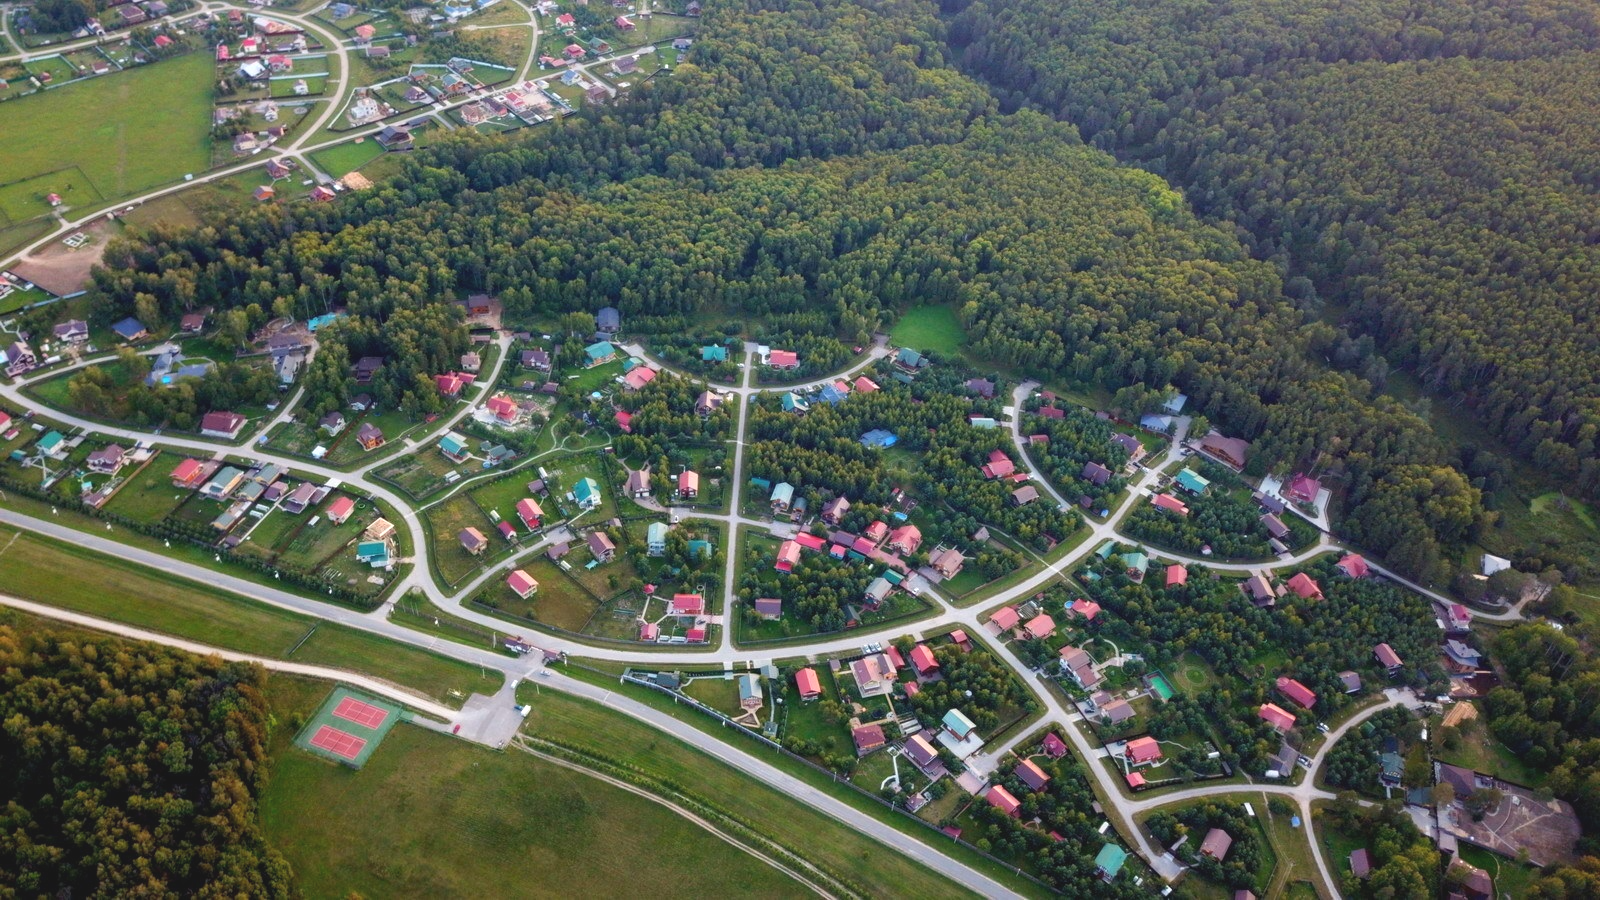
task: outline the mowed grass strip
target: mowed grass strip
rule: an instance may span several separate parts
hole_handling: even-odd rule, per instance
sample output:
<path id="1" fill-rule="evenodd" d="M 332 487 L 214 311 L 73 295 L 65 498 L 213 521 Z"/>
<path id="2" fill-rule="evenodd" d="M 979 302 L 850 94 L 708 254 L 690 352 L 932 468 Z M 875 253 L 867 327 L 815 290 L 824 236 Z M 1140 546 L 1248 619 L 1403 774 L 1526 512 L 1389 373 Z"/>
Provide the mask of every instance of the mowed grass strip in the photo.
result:
<path id="1" fill-rule="evenodd" d="M 719 761 L 620 713 L 549 690 L 539 694 L 525 685 L 518 697 L 533 706 L 524 730 L 527 734 L 632 766 L 706 802 L 780 844 L 798 852 L 832 874 L 849 880 L 870 897 L 971 897 L 972 893 L 808 806 L 747 777 Z M 743 894 L 744 888 L 731 880 L 721 895 Z"/>
<path id="2" fill-rule="evenodd" d="M 267 836 L 293 865 L 300 887 L 308 897 L 387 896 L 530 897 L 631 895 L 647 884 L 650 896 L 695 898 L 708 896 L 795 897 L 808 893 L 788 877 L 652 801 L 521 752 L 497 753 L 418 728 L 402 726 L 392 732 L 360 772 L 290 749 L 278 750 L 261 807 Z"/>
<path id="3" fill-rule="evenodd" d="M 494 692 L 503 681 L 497 672 L 483 673 L 479 668 L 355 630 L 197 585 L 132 563 L 0 525 L 0 582 L 3 593 L 223 648 L 256 655 L 355 670 L 411 688 L 449 705 L 459 706 L 461 700 L 450 693 Z M 288 654 L 315 626 L 316 630 L 292 655 Z"/>
<path id="4" fill-rule="evenodd" d="M 179 58 L 71 85 L 0 104 L 0 160 L 5 160 L 3 181 L 13 182 L 76 166 L 106 200 L 125 198 L 190 173 L 201 173 L 209 167 L 212 64 L 206 53 L 192 53 Z M 0 196 L 0 209 L 17 221 L 50 211 L 43 195 L 35 196 Z M 63 194 L 69 205 L 75 198 Z"/>
<path id="5" fill-rule="evenodd" d="M 954 308 L 950 306 L 923 305 L 910 308 L 890 331 L 891 341 L 896 345 L 923 351 L 931 351 L 948 354 L 953 353 L 966 343 L 967 337 Z"/>

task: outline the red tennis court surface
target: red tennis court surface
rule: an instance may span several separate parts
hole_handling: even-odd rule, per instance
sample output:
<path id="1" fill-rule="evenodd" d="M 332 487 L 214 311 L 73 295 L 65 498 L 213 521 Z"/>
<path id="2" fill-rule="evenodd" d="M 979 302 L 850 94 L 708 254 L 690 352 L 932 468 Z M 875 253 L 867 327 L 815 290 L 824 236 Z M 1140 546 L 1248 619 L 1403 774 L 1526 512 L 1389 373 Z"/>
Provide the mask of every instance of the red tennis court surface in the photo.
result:
<path id="1" fill-rule="evenodd" d="M 382 724 L 388 714 L 385 710 L 351 697 L 346 697 L 341 700 L 333 711 L 333 715 L 366 727 L 375 729 Z"/>
<path id="2" fill-rule="evenodd" d="M 365 740 L 327 725 L 320 727 L 310 741 L 310 745 L 350 760 L 354 760 L 366 744 Z"/>

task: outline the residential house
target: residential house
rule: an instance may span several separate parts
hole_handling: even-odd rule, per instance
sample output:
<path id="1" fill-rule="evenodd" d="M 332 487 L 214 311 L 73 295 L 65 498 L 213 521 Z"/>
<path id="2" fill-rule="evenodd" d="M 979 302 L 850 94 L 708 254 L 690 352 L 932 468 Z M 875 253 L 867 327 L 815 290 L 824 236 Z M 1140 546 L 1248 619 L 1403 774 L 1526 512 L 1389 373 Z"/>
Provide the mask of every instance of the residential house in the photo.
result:
<path id="1" fill-rule="evenodd" d="M 786 482 L 780 482 L 772 488 L 770 496 L 770 503 L 774 512 L 788 512 L 794 499 L 794 486 Z"/>
<path id="2" fill-rule="evenodd" d="M 832 499 L 825 503 L 820 512 L 821 519 L 828 524 L 837 526 L 851 506 L 847 498 L 840 496 Z"/>
<path id="3" fill-rule="evenodd" d="M 625 492 L 629 495 L 636 498 L 649 496 L 651 492 L 650 482 L 651 478 L 651 467 L 648 463 L 636 470 L 629 470 L 625 483 Z"/>
<path id="4" fill-rule="evenodd" d="M 647 525 L 647 554 L 652 557 L 664 555 L 666 549 L 667 537 L 669 529 L 667 523 L 655 522 Z"/>
<path id="5" fill-rule="evenodd" d="M 1264 703 L 1259 707 L 1258 714 L 1261 719 L 1265 721 L 1280 733 L 1286 732 L 1295 727 L 1297 720 L 1293 714 L 1273 703 Z"/>
<path id="6" fill-rule="evenodd" d="M 1371 873 L 1373 867 L 1370 851 L 1366 848 L 1360 848 L 1350 853 L 1349 862 L 1352 875 L 1358 879 L 1366 879 Z"/>
<path id="7" fill-rule="evenodd" d="M 1385 670 L 1388 675 L 1392 677 L 1403 667 L 1403 661 L 1388 643 L 1380 643 L 1374 647 L 1374 656 L 1377 661 Z"/>
<path id="8" fill-rule="evenodd" d="M 719 408 L 724 401 L 724 397 L 720 394 L 708 390 L 702 392 L 697 398 L 695 406 L 696 413 L 702 417 L 707 416 Z"/>
<path id="9" fill-rule="evenodd" d="M 356 436 L 357 441 L 364 451 L 369 451 L 381 446 L 385 443 L 385 437 L 380 427 L 370 422 L 364 422 L 357 431 Z"/>
<path id="10" fill-rule="evenodd" d="M 1225 831 L 1219 828 L 1212 828 L 1207 833 L 1201 844 L 1199 851 L 1201 856 L 1210 858 L 1220 862 L 1224 861 L 1233 841 L 1232 837 Z"/>
<path id="11" fill-rule="evenodd" d="M 1362 688 L 1362 683 L 1359 674 L 1352 670 L 1346 670 L 1337 674 L 1344 688 L 1344 693 L 1351 694 L 1359 692 Z"/>
<path id="12" fill-rule="evenodd" d="M 174 487 L 192 489 L 201 484 L 205 477 L 207 466 L 197 459 L 187 458 L 171 471 L 170 477 Z"/>
<path id="13" fill-rule="evenodd" d="M 551 360 L 548 352 L 543 349 L 532 349 L 522 351 L 520 355 L 520 363 L 523 368 L 539 371 L 549 371 L 551 367 Z"/>
<path id="14" fill-rule="evenodd" d="M 346 420 L 342 413 L 334 411 L 322 417 L 319 421 L 319 428 L 331 436 L 339 434 L 346 426 Z"/>
<path id="15" fill-rule="evenodd" d="M 615 346 L 608 341 L 598 341 L 587 346 L 584 351 L 588 367 L 594 367 L 614 360 L 617 355 Z"/>
<path id="16" fill-rule="evenodd" d="M 507 577 L 507 584 L 520 598 L 526 599 L 538 590 L 538 582 L 522 569 L 516 569 Z"/>
<path id="17" fill-rule="evenodd" d="M 1133 718 L 1136 714 L 1134 709 L 1128 701 L 1119 698 L 1105 703 L 1099 707 L 1100 715 L 1105 724 L 1118 725 Z"/>
<path id="18" fill-rule="evenodd" d="M 119 445 L 111 444 L 92 453 L 87 457 L 86 464 L 90 471 L 102 474 L 116 474 L 125 464 L 128 460 L 128 454 Z"/>
<path id="19" fill-rule="evenodd" d="M 1095 857 L 1095 866 L 1103 881 L 1109 883 L 1115 880 L 1124 866 L 1128 855 L 1126 851 L 1114 843 L 1106 843 Z"/>
<path id="20" fill-rule="evenodd" d="M 625 434 L 632 434 L 631 422 L 633 418 L 633 414 L 627 410 L 617 409 L 614 414 L 614 418 L 621 432 Z"/>
<path id="21" fill-rule="evenodd" d="M 909 736 L 902 745 L 902 750 L 907 758 L 920 769 L 925 771 L 939 762 L 939 756 L 937 750 L 931 741 L 922 732 Z"/>
<path id="22" fill-rule="evenodd" d="M 1463 604 L 1455 603 L 1447 606 L 1447 630 L 1452 633 L 1465 633 L 1471 631 L 1472 614 Z"/>
<path id="23" fill-rule="evenodd" d="M 501 395 L 489 398 L 484 404 L 484 408 L 493 415 L 497 422 L 507 425 L 516 424 L 522 417 L 523 413 L 518 403 L 510 397 Z"/>
<path id="24" fill-rule="evenodd" d="M 858 756 L 864 756 L 885 746 L 886 741 L 882 727 L 875 724 L 855 727 L 852 731 L 852 739 L 855 745 Z"/>
<path id="25" fill-rule="evenodd" d="M 990 788 L 985 795 L 985 800 L 990 806 L 1011 817 L 1018 817 L 1020 813 L 1020 802 L 1002 786 L 996 785 Z"/>
<path id="26" fill-rule="evenodd" d="M 1275 682 L 1275 686 L 1278 692 L 1303 708 L 1312 709 L 1316 702 L 1316 694 L 1297 680 L 1281 675 Z"/>
<path id="27" fill-rule="evenodd" d="M 1242 469 L 1247 462 L 1250 452 L 1250 444 L 1242 439 L 1228 438 L 1214 431 L 1199 442 L 1199 449 L 1228 465 L 1236 469 Z"/>
<path id="28" fill-rule="evenodd" d="M 1184 586 L 1187 582 L 1188 574 L 1186 567 L 1180 564 L 1168 565 L 1166 576 L 1166 587 Z"/>
<path id="29" fill-rule="evenodd" d="M 1003 634 L 1015 628 L 1020 620 L 1020 616 L 1014 607 L 1006 606 L 995 611 L 992 615 L 990 621 L 991 626 L 995 629 L 997 634 Z"/>
<path id="30" fill-rule="evenodd" d="M 224 411 L 214 411 L 203 415 L 201 423 L 201 435 L 216 437 L 232 440 L 236 438 L 246 421 L 245 417 L 237 413 Z"/>
<path id="31" fill-rule="evenodd" d="M 802 701 L 814 700 L 820 697 L 822 693 L 819 677 L 814 669 L 807 667 L 799 670 L 795 673 L 796 686 Z"/>
<path id="32" fill-rule="evenodd" d="M 1370 570 L 1367 562 L 1361 555 L 1350 553 L 1343 556 L 1335 565 L 1345 576 L 1354 579 L 1366 578 Z"/>
<path id="33" fill-rule="evenodd" d="M 1097 462 L 1090 462 L 1085 464 L 1081 474 L 1081 478 L 1097 486 L 1104 486 L 1111 480 L 1112 474 L 1108 468 Z"/>
<path id="34" fill-rule="evenodd" d="M 1061 648 L 1059 652 L 1060 662 L 1063 672 L 1071 678 L 1081 689 L 1091 690 L 1102 681 L 1102 677 L 1094 665 L 1093 660 L 1085 650 L 1069 645 Z"/>
<path id="35" fill-rule="evenodd" d="M 180 330 L 187 334 L 197 334 L 203 332 L 208 315 L 204 312 L 185 314 L 180 320 Z M 271 169 L 271 164 L 269 164 L 269 174 Z"/>
<path id="36" fill-rule="evenodd" d="M 1042 640 L 1054 633 L 1056 626 L 1052 617 L 1045 613 L 1041 613 L 1031 619 L 1022 627 L 1026 636 L 1031 639 Z"/>
<path id="37" fill-rule="evenodd" d="M 458 532 L 458 539 L 465 550 L 470 554 L 476 556 L 482 554 L 488 545 L 488 540 L 478 528 L 469 526 Z"/>
<path id="38" fill-rule="evenodd" d="M 25 343 L 18 341 L 10 344 L 5 350 L 6 374 L 11 377 L 15 377 L 33 369 L 37 366 L 37 359 L 32 349 Z"/>
<path id="39" fill-rule="evenodd" d="M 1093 622 L 1102 611 L 1102 607 L 1096 602 L 1080 598 L 1066 605 L 1066 612 L 1071 615 L 1082 618 L 1086 624 Z"/>
<path id="40" fill-rule="evenodd" d="M 74 345 L 87 342 L 89 338 L 88 324 L 84 321 L 74 319 L 54 325 L 53 330 L 54 337 L 59 341 L 65 341 Z"/>
<path id="41" fill-rule="evenodd" d="M 1456 639 L 1450 639 L 1445 642 L 1444 649 L 1447 667 L 1453 674 L 1470 674 L 1479 670 L 1482 665 L 1481 654 L 1474 648 Z"/>
<path id="42" fill-rule="evenodd" d="M 1323 596 L 1319 586 L 1308 574 L 1301 572 L 1291 577 L 1287 583 L 1288 589 L 1303 599 L 1322 600 Z"/>
<path id="43" fill-rule="evenodd" d="M 922 541 L 922 536 L 918 527 L 914 525 L 908 524 L 894 529 L 889 534 L 887 547 L 891 550 L 897 551 L 904 555 L 911 555 L 919 549 Z"/>
<path id="44" fill-rule="evenodd" d="M 782 600 L 777 598 L 758 598 L 752 603 L 755 614 L 764 620 L 772 621 L 782 618 Z"/>
<path id="45" fill-rule="evenodd" d="M 1123 749 L 1123 756 L 1127 763 L 1134 766 L 1140 766 L 1155 762 L 1163 757 L 1163 753 L 1156 739 L 1147 735 L 1126 742 Z"/>
<path id="46" fill-rule="evenodd" d="M 599 310 L 596 314 L 597 331 L 604 334 L 614 334 L 620 331 L 620 312 L 614 307 L 607 306 Z"/>
<path id="47" fill-rule="evenodd" d="M 930 561 L 930 565 L 942 578 L 949 579 L 956 577 L 964 566 L 965 558 L 961 551 L 955 548 L 946 548 L 936 554 Z"/>
<path id="48" fill-rule="evenodd" d="M 879 520 L 874 520 L 863 533 L 863 537 L 875 547 L 883 542 L 889 533 L 889 529 L 886 523 Z"/>
<path id="49" fill-rule="evenodd" d="M 325 512 L 330 521 L 336 524 L 343 524 L 354 511 L 356 505 L 354 500 L 347 496 L 341 496 L 328 505 Z"/>
<path id="50" fill-rule="evenodd" d="M 1147 555 L 1142 552 L 1130 552 L 1122 555 L 1122 561 L 1125 567 L 1125 572 L 1130 579 L 1136 582 L 1142 582 L 1147 572 L 1149 563 Z"/>
<path id="51" fill-rule="evenodd" d="M 616 547 L 614 543 L 606 533 L 599 531 L 591 531 L 587 536 L 586 541 L 592 556 L 599 562 L 609 562 L 614 558 Z"/>
<path id="52" fill-rule="evenodd" d="M 786 540 L 781 544 L 777 554 L 775 569 L 780 572 L 787 573 L 791 572 L 800 559 L 800 546 L 796 541 Z"/>
<path id="53" fill-rule="evenodd" d="M 987 461 L 981 468 L 984 477 L 990 479 L 1008 477 L 1015 472 L 1015 464 L 1004 451 L 996 449 L 988 455 Z"/>
<path id="54" fill-rule="evenodd" d="M 741 709 L 748 711 L 759 710 L 764 703 L 764 693 L 757 675 L 746 673 L 740 675 L 736 678 Z"/>
<path id="55" fill-rule="evenodd" d="M 897 443 L 897 436 L 885 429 L 872 429 L 862 434 L 860 441 L 863 445 L 872 448 L 887 448 L 893 446 Z"/>
<path id="56" fill-rule="evenodd" d="M 851 672 L 859 694 L 863 698 L 885 695 L 891 691 L 895 680 L 896 670 L 893 664 L 884 653 L 873 653 L 850 662 Z"/>
<path id="57" fill-rule="evenodd" d="M 692 499 L 697 497 L 700 489 L 700 475 L 692 470 L 684 469 L 679 475 L 677 481 L 677 496 L 682 499 Z"/>
<path id="58" fill-rule="evenodd" d="M 574 500 L 583 511 L 591 510 L 599 507 L 603 499 L 598 483 L 591 478 L 585 477 L 580 479 L 575 483 L 572 494 Z"/>
<path id="59" fill-rule="evenodd" d="M 1147 451 L 1137 438 L 1127 434 L 1115 433 L 1111 439 L 1113 443 L 1121 447 L 1127 452 L 1129 459 L 1129 464 L 1136 464 L 1145 457 Z"/>
<path id="60" fill-rule="evenodd" d="M 768 355 L 767 363 L 770 367 L 780 369 L 793 369 L 798 368 L 799 362 L 797 353 L 793 351 L 773 350 Z"/>
<path id="61" fill-rule="evenodd" d="M 1278 514 L 1266 513 L 1259 518 L 1261 522 L 1266 529 L 1270 537 L 1280 540 L 1290 535 L 1290 531 Z"/>
<path id="62" fill-rule="evenodd" d="M 862 393 L 870 393 L 880 389 L 876 383 L 866 376 L 862 375 L 857 378 L 853 384 L 855 391 Z"/>
<path id="63" fill-rule="evenodd" d="M 1011 492 L 1011 501 L 1016 507 L 1024 506 L 1039 499 L 1039 491 L 1032 485 L 1026 485 Z"/>
<path id="64" fill-rule="evenodd" d="M 809 404 L 807 400 L 797 393 L 791 391 L 783 394 L 781 400 L 782 409 L 786 412 L 799 413 L 803 413 L 809 411 Z"/>
<path id="65" fill-rule="evenodd" d="M 1162 493 L 1152 498 L 1152 505 L 1156 508 L 1185 518 L 1190 513 L 1187 505 L 1170 493 Z"/>
<path id="66" fill-rule="evenodd" d="M 625 389 L 631 392 L 638 391 L 655 379 L 657 372 L 648 366 L 641 365 L 630 370 L 623 379 Z"/>
<path id="67" fill-rule="evenodd" d="M 533 498 L 523 498 L 516 503 L 515 508 L 516 513 L 526 529 L 533 531 L 539 528 L 543 513 L 541 506 Z"/>
<path id="68" fill-rule="evenodd" d="M 967 391 L 974 394 L 983 399 L 993 399 L 996 394 L 997 387 L 994 381 L 983 378 L 973 378 L 965 382 L 965 387 Z"/>
<path id="69" fill-rule="evenodd" d="M 869 605 L 875 608 L 880 605 L 892 591 L 893 585 L 888 579 L 880 575 L 871 581 L 865 591 L 864 599 Z"/>
<path id="70" fill-rule="evenodd" d="M 1310 505 L 1314 504 L 1322 488 L 1318 479 L 1298 472 L 1282 490 L 1283 497 L 1289 501 Z"/>
<path id="71" fill-rule="evenodd" d="M 1255 572 L 1244 582 L 1242 589 L 1246 596 L 1258 607 L 1269 607 L 1275 605 L 1277 595 L 1267 575 L 1261 572 Z"/>
<path id="72" fill-rule="evenodd" d="M 359 384 L 369 384 L 378 370 L 382 368 L 385 358 L 380 356 L 368 356 L 360 358 L 352 368 L 354 380 Z"/>
<path id="73" fill-rule="evenodd" d="M 465 437 L 453 431 L 449 431 L 441 437 L 438 447 L 442 454 L 454 462 L 463 462 L 470 454 L 468 443 Z"/>
<path id="74" fill-rule="evenodd" d="M 964 741 L 975 733 L 976 725 L 960 710 L 952 708 L 945 715 L 942 720 L 943 729 L 958 741 Z"/>
<path id="75" fill-rule="evenodd" d="M 1191 494 L 1198 495 L 1204 494 L 1210 485 L 1210 481 L 1190 469 L 1186 468 L 1178 473 L 1174 480 L 1174 486 Z"/>
<path id="76" fill-rule="evenodd" d="M 925 677 L 934 673 L 939 669 L 939 665 L 932 650 L 925 644 L 917 643 L 910 652 L 909 660 L 916 674 L 920 677 Z"/>
<path id="77" fill-rule="evenodd" d="M 303 512 L 318 500 L 318 486 L 308 482 L 303 482 L 299 484 L 282 499 L 281 505 L 285 512 L 292 514 L 298 514 Z"/>
<path id="78" fill-rule="evenodd" d="M 1031 760 L 1025 759 L 1016 766 L 1013 772 L 1030 790 L 1036 791 L 1041 790 L 1050 780 L 1050 776 Z"/>

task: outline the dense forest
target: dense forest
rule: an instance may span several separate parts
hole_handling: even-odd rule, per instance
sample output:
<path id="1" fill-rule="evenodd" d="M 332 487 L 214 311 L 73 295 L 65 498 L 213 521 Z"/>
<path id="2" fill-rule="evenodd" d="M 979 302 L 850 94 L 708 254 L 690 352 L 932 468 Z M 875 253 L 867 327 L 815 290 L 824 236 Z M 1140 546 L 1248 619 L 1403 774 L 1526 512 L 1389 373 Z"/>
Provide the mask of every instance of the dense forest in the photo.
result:
<path id="1" fill-rule="evenodd" d="M 1307 349 L 1381 385 L 1388 365 L 1373 350 L 1415 371 L 1427 387 L 1468 400 L 1486 425 L 1542 468 L 1592 497 L 1599 491 L 1600 321 L 1592 313 L 1600 283 L 1600 55 L 1600 22 L 1595 5 L 1577 0 L 1404 0 L 1398 3 L 1332 0 L 1285 4 L 1246 0 L 1221 7 L 1187 0 L 945 0 L 965 66 L 993 83 L 1006 106 L 1033 104 L 1076 123 L 1090 142 L 1166 176 L 1202 213 L 1233 221 L 1253 252 L 1288 272 L 1288 295 L 1312 313 L 1328 302 L 1339 325 L 1309 328 Z"/>
<path id="2" fill-rule="evenodd" d="M 154 646 L 30 627 L 24 632 L 0 625 L 0 821 L 0 894 L 40 897 L 189 896 L 287 897 L 295 895 L 288 863 L 266 845 L 255 809 L 265 773 L 267 718 L 261 669 L 198 657 Z"/>
<path id="3" fill-rule="evenodd" d="M 1310 324 L 1287 296 L 1278 271 L 1255 259 L 1230 231 L 1198 221 L 1162 180 L 1083 145 L 1074 129 L 1035 114 L 1001 115 L 984 87 L 950 67 L 943 28 L 931 2 L 719 3 L 708 10 L 692 60 L 629 100 L 521 138 L 443 137 L 436 146 L 410 156 L 399 178 L 336 204 L 254 210 L 195 229 L 161 228 L 112 248 L 91 292 L 97 320 L 151 308 L 161 318 L 211 304 L 223 308 L 250 305 L 303 316 L 346 305 L 349 357 L 386 351 L 421 366 L 448 359 L 461 332 L 442 328 L 407 339 L 390 336 L 407 319 L 470 290 L 499 295 L 511 321 L 551 320 L 573 311 L 616 305 L 630 322 L 738 315 L 754 333 L 809 339 L 822 349 L 858 343 L 913 303 L 949 304 L 960 310 L 972 353 L 999 364 L 1109 384 L 1178 384 L 1203 413 L 1226 430 L 1255 440 L 1257 466 L 1290 466 L 1317 453 L 1340 460 L 1352 510 L 1377 503 L 1400 537 L 1383 543 L 1397 568 L 1428 578 L 1451 576 L 1450 546 L 1478 525 L 1478 494 L 1446 458 L 1424 423 L 1356 375 L 1313 363 L 1324 329 Z M 333 360 L 313 367 L 314 398 L 339 395 Z M 1411 490 L 1411 471 L 1460 503 L 1436 502 Z M 1357 518 L 1356 536 L 1390 537 Z M 406 384 L 393 386 L 389 403 L 403 403 Z"/>

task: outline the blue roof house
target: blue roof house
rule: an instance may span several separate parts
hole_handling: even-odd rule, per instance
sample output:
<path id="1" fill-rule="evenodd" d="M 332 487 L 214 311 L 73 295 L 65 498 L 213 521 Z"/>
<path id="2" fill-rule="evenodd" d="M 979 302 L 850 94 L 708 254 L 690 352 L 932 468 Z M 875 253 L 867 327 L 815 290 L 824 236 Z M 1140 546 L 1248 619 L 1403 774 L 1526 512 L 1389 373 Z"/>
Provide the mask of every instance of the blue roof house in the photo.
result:
<path id="1" fill-rule="evenodd" d="M 120 337 L 127 341 L 135 341 L 147 336 L 148 332 L 144 325 L 135 318 L 129 317 L 114 324 L 111 329 Z"/>

